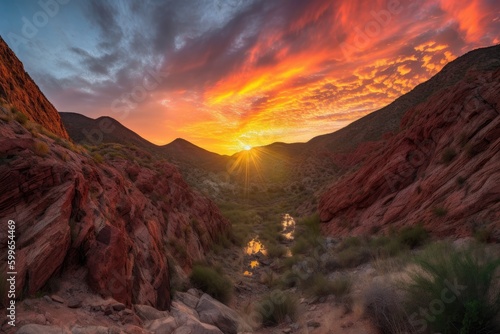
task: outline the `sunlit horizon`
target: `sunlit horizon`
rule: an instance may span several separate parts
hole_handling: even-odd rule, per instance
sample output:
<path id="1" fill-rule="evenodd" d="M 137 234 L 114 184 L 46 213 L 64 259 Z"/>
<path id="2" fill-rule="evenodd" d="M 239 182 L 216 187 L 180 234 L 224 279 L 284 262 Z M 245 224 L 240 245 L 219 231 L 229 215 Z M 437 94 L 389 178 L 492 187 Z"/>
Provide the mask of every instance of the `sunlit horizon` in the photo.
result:
<path id="1" fill-rule="evenodd" d="M 449 62 L 474 49 L 500 43 L 500 3 L 484 0 L 463 1 L 439 0 L 395 1 L 350 1 L 310 0 L 269 1 L 263 0 L 235 1 L 206 1 L 192 0 L 165 2 L 101 2 L 92 0 L 68 2 L 29 38 L 23 36 L 23 17 L 29 18 L 42 9 L 36 2 L 22 0 L 7 4 L 0 15 L 0 34 L 20 58 L 28 72 L 59 111 L 79 113 L 92 118 L 109 115 L 153 144 L 165 145 L 180 137 L 212 152 L 228 155 L 277 142 L 291 143 L 308 141 L 316 136 L 334 132 L 362 117 L 387 105 L 437 73 Z"/>

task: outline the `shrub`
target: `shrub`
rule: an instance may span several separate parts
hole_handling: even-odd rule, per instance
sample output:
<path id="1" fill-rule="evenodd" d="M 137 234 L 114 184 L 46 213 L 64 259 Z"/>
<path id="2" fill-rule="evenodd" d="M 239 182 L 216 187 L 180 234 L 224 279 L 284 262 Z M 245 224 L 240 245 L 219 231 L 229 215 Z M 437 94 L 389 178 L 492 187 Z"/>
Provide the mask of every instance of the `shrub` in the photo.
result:
<path id="1" fill-rule="evenodd" d="M 256 305 L 256 310 L 260 315 L 262 319 L 262 324 L 265 326 L 273 326 L 281 323 L 288 317 L 293 321 L 296 319 L 298 306 L 298 301 L 292 294 L 284 292 L 280 290 L 275 290 L 269 294 L 263 297 L 263 299 Z"/>
<path id="2" fill-rule="evenodd" d="M 434 207 L 433 209 L 433 213 L 438 217 L 442 217 L 446 216 L 448 212 L 446 208 L 442 207 Z"/>
<path id="3" fill-rule="evenodd" d="M 59 137 L 49 130 L 41 126 L 40 127 L 40 132 L 44 135 L 54 140 L 55 140 Z"/>
<path id="4" fill-rule="evenodd" d="M 339 246 L 338 250 L 344 250 L 350 248 L 358 247 L 362 245 L 362 241 L 360 238 L 356 237 L 346 237 Z"/>
<path id="5" fill-rule="evenodd" d="M 301 260 L 301 257 L 297 255 L 294 255 L 287 257 L 283 260 L 282 265 L 284 268 L 289 269 L 291 268 Z"/>
<path id="6" fill-rule="evenodd" d="M 47 155 L 48 154 L 50 150 L 47 144 L 43 142 L 38 141 L 35 143 L 34 150 L 35 154 L 42 157 Z"/>
<path id="7" fill-rule="evenodd" d="M 269 287 L 275 287 L 279 282 L 280 284 L 278 275 L 272 270 L 270 269 L 264 270 L 260 277 L 260 283 L 261 283 Z"/>
<path id="8" fill-rule="evenodd" d="M 11 111 L 14 115 L 14 119 L 18 122 L 23 125 L 27 123 L 29 119 L 25 114 L 19 111 L 14 107 L 13 108 L 12 106 Z"/>
<path id="9" fill-rule="evenodd" d="M 491 230 L 487 229 L 480 229 L 474 232 L 474 237 L 476 240 L 477 241 L 481 243 L 486 243 L 491 241 L 492 239 L 492 234 Z"/>
<path id="10" fill-rule="evenodd" d="M 400 231 L 398 237 L 399 242 L 403 245 L 410 247 L 412 249 L 422 245 L 428 238 L 428 234 L 424 227 L 420 224 L 415 226 L 411 226 L 403 227 Z"/>
<path id="11" fill-rule="evenodd" d="M 300 225 L 305 227 L 307 234 L 311 235 L 319 236 L 321 232 L 320 229 L 320 222 L 319 215 L 320 214 L 316 213 L 312 215 L 303 219 L 303 220 L 299 222 Z"/>
<path id="12" fill-rule="evenodd" d="M 373 238 L 370 242 L 370 246 L 372 250 L 372 256 L 379 258 L 386 258 L 395 256 L 399 254 L 399 253 L 407 248 L 407 245 L 403 245 L 400 238 L 381 236 L 382 237 Z"/>
<path id="13" fill-rule="evenodd" d="M 276 244 L 271 244 L 266 247 L 267 251 L 267 255 L 271 258 L 280 258 L 285 256 L 287 252 L 287 250 L 284 246 Z"/>
<path id="14" fill-rule="evenodd" d="M 210 267 L 203 265 L 197 264 L 199 265 L 194 265 L 190 276 L 190 280 L 193 285 L 197 288 L 203 291 L 222 302 L 227 303 L 231 297 L 233 288 L 233 284 L 226 276 Z"/>
<path id="15" fill-rule="evenodd" d="M 293 270 L 287 270 L 287 271 L 283 273 L 281 283 L 280 281 L 282 287 L 289 288 L 300 286 L 299 285 L 302 280 L 298 270 L 297 270 L 291 269 Z"/>
<path id="16" fill-rule="evenodd" d="M 411 275 L 411 281 L 406 285 L 407 297 L 406 303 L 410 314 L 417 319 L 425 319 L 422 315 L 424 311 L 432 315 L 426 321 L 422 321 L 420 331 L 426 327 L 435 332 L 455 334 L 480 333 L 500 333 L 500 326 L 494 321 L 500 312 L 500 287 L 498 283 L 497 271 L 500 266 L 500 259 L 487 253 L 483 247 L 473 246 L 462 249 L 455 249 L 447 244 L 439 244 L 427 250 L 415 261 L 420 269 Z"/>
<path id="17" fill-rule="evenodd" d="M 98 153 L 93 153 L 92 156 L 93 160 L 98 163 L 103 163 L 104 161 L 104 159 L 102 155 Z"/>
<path id="18" fill-rule="evenodd" d="M 393 287 L 379 283 L 374 283 L 365 290 L 363 295 L 364 303 L 364 313 L 372 322 L 377 327 L 381 333 L 388 334 L 398 334 L 411 332 L 408 320 L 402 301 L 401 297 Z"/>
<path id="19" fill-rule="evenodd" d="M 303 254 L 307 252 L 309 248 L 309 245 L 308 241 L 304 238 L 297 238 L 295 242 L 291 249 L 293 255 Z"/>
<path id="20" fill-rule="evenodd" d="M 354 248 L 349 248 L 342 251 L 337 254 L 336 258 L 337 262 L 341 268 L 353 268 L 358 266 L 367 262 L 371 259 L 371 253 L 367 248 L 363 247 L 358 247 Z"/>
<path id="21" fill-rule="evenodd" d="M 450 163 L 456 156 L 457 154 L 455 150 L 453 148 L 449 147 L 445 149 L 442 154 L 442 162 L 446 164 Z"/>
<path id="22" fill-rule="evenodd" d="M 342 297 L 346 295 L 351 291 L 352 283 L 348 276 L 341 276 L 336 278 L 332 280 L 328 280 L 324 275 L 320 274 L 316 274 L 310 279 L 305 281 L 304 283 L 306 290 L 310 295 L 318 297 L 331 295 L 335 295 L 337 297 Z"/>

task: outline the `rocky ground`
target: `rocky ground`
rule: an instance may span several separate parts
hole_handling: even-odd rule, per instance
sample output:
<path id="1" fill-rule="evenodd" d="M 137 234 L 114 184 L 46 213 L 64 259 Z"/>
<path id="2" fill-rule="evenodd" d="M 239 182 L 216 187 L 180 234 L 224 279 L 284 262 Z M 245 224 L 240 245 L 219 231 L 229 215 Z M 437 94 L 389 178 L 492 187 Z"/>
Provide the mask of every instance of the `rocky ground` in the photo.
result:
<path id="1" fill-rule="evenodd" d="M 248 332 L 252 330 L 238 313 L 196 289 L 176 293 L 170 311 L 160 311 L 148 305 L 133 305 L 131 309 L 111 298 L 105 299 L 91 292 L 87 285 L 83 283 L 85 272 L 82 270 L 62 278 L 59 289 L 56 293 L 44 295 L 43 297 L 25 299 L 17 304 L 17 312 L 16 327 L 8 326 L 4 309 L 2 316 L 3 321 L 1 329 L 2 333 L 22 333 L 26 334 L 55 333 L 90 334 L 99 333 L 128 334 L 163 333 L 202 333 L 211 334 Z"/>

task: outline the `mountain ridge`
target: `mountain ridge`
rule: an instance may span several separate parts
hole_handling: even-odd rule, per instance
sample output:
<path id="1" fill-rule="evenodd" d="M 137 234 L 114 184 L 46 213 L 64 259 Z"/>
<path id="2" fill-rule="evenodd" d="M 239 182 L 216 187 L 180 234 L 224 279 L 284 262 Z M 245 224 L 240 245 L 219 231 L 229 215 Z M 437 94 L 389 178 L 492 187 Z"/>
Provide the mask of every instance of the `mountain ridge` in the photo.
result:
<path id="1" fill-rule="evenodd" d="M 18 112 L 22 112 L 29 120 L 37 122 L 48 130 L 62 138 L 69 139 L 69 136 L 64 127 L 57 111 L 25 70 L 23 64 L 0 36 L 0 73 L 0 101 L 2 100 L 13 108 Z"/>

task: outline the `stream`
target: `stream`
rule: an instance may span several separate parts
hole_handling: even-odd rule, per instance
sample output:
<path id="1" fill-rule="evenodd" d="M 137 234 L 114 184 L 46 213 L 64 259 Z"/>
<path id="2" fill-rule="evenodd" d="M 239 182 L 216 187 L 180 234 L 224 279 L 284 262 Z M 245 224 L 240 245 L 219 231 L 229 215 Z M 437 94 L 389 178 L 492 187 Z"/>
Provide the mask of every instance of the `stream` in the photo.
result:
<path id="1" fill-rule="evenodd" d="M 267 259 L 267 251 L 263 243 L 260 241 L 258 236 L 249 241 L 244 249 L 244 251 L 247 256 L 247 264 L 246 269 L 243 273 L 244 276 L 253 276 L 254 272 L 263 264 L 268 266 L 269 262 Z M 285 243 L 286 251 L 286 256 L 288 257 L 292 255 L 289 247 L 289 243 L 294 240 L 295 226 L 296 226 L 295 221 L 293 217 L 287 213 L 281 217 L 281 223 L 282 229 L 280 232 L 282 239 L 288 241 Z"/>

